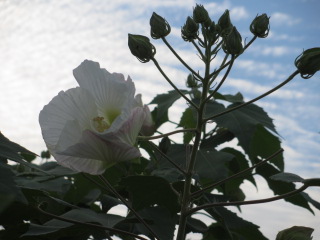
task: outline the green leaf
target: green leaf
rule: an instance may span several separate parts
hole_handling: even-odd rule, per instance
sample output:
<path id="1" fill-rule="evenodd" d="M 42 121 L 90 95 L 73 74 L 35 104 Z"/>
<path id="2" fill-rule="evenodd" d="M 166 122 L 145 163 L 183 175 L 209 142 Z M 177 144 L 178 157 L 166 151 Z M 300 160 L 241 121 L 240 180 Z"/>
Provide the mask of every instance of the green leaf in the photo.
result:
<path id="1" fill-rule="evenodd" d="M 167 93 L 158 95 L 149 103 L 152 104 L 157 104 L 158 106 L 156 110 L 154 111 L 153 112 L 153 118 L 157 128 L 169 118 L 164 116 L 168 116 L 168 110 L 172 105 L 174 102 L 178 100 L 181 96 L 177 91 L 173 90 Z M 185 90 L 180 90 L 181 92 L 185 94 L 189 92 Z"/>
<path id="2" fill-rule="evenodd" d="M 173 240 L 174 236 L 175 227 L 178 220 L 178 216 L 176 214 L 172 214 L 168 209 L 158 206 L 157 207 L 153 207 L 147 208 L 139 212 L 140 216 L 148 222 L 148 223 L 151 222 L 149 226 L 150 226 L 155 233 L 159 236 L 159 239 L 166 240 Z M 135 224 L 136 231 L 140 233 L 153 239 L 152 235 L 151 235 L 149 230 L 145 228 L 145 226 L 139 223 L 140 224 Z"/>
<path id="3" fill-rule="evenodd" d="M 276 240 L 312 240 L 312 236 L 311 236 L 314 230 L 314 229 L 307 227 L 299 226 L 295 226 L 281 231 L 277 234 Z"/>
<path id="4" fill-rule="evenodd" d="M 255 240 L 268 240 L 259 230 L 259 226 L 256 225 L 248 221 L 243 219 L 233 212 L 223 207 L 216 207 L 211 209 L 205 209 L 205 211 L 209 213 L 218 223 L 211 225 L 209 231 L 205 235 L 204 239 L 208 240 L 225 239 L 232 239 Z M 225 236 L 221 239 L 220 236 Z M 214 232 L 213 229 L 217 231 L 218 232 Z"/>
<path id="5" fill-rule="evenodd" d="M 6 209 L 13 201 L 19 201 L 23 203 L 27 204 L 27 200 L 26 199 L 19 188 L 16 185 L 14 178 L 15 177 L 9 166 L 5 164 L 0 161 L 0 213 Z"/>
<path id="6" fill-rule="evenodd" d="M 228 148 L 223 148 L 221 151 L 229 153 L 233 155 L 234 157 L 230 163 L 229 164 L 229 170 L 231 171 L 230 175 L 232 175 L 249 168 L 249 163 L 244 154 L 237 150 L 233 148 Z M 247 173 L 240 176 L 236 179 L 242 180 L 240 181 L 240 185 L 244 180 L 248 180 L 249 181 L 254 185 L 256 186 L 256 183 L 254 178 L 252 174 L 252 169 L 251 172 L 247 172 Z"/>
<path id="7" fill-rule="evenodd" d="M 197 123 L 196 120 L 195 113 L 193 108 L 187 108 L 183 113 L 181 118 L 180 121 L 179 126 L 184 128 L 185 129 L 191 128 L 195 128 Z M 188 144 L 192 139 L 194 135 L 194 134 L 190 132 L 187 132 L 183 134 L 183 142 L 184 144 Z"/>
<path id="8" fill-rule="evenodd" d="M 85 223 L 93 223 L 108 227 L 113 227 L 124 218 L 116 215 L 97 213 L 91 210 L 87 209 L 74 209 L 60 216 L 61 217 L 74 220 Z M 21 236 L 38 236 L 45 235 L 56 232 L 62 229 L 75 225 L 76 224 L 55 219 L 54 219 L 47 222 L 43 225 L 34 224 L 30 224 L 29 230 Z M 84 228 L 86 226 L 80 225 Z"/>
<path id="9" fill-rule="evenodd" d="M 256 130 L 256 126 L 260 124 L 266 127 L 272 131 L 276 133 L 276 130 L 272 120 L 263 109 L 253 104 L 251 104 L 216 118 L 214 120 L 219 127 L 226 128 L 230 131 L 237 137 L 239 141 L 239 145 L 244 149 L 247 154 L 250 154 L 251 144 L 254 134 Z M 212 101 L 208 102 L 206 110 L 206 116 L 210 116 L 224 111 L 225 109 L 223 105 Z M 237 102 L 228 106 L 226 110 L 239 105 Z"/>
<path id="10" fill-rule="evenodd" d="M 302 182 L 305 180 L 299 176 L 295 174 L 282 172 L 283 173 L 279 173 L 274 175 L 270 177 L 272 180 L 281 181 L 290 183 L 295 182 Z"/>
<path id="11" fill-rule="evenodd" d="M 218 131 L 214 135 L 202 141 L 200 147 L 202 149 L 208 149 L 212 150 L 214 149 L 221 144 L 231 141 L 233 138 L 234 140 L 234 134 L 228 130 L 226 129 L 222 129 Z"/>
<path id="12" fill-rule="evenodd" d="M 274 194 L 279 195 L 287 193 L 295 190 L 296 189 L 294 184 L 280 181 L 277 181 L 270 178 L 272 176 L 276 174 L 281 173 L 281 171 L 280 171 L 272 165 L 268 163 L 266 163 L 256 168 L 257 175 L 258 174 L 265 178 L 270 188 L 274 193 Z M 293 204 L 307 209 L 312 213 L 313 213 L 313 211 L 310 207 L 307 200 L 299 193 L 289 198 L 287 198 L 283 199 Z"/>
<path id="13" fill-rule="evenodd" d="M 198 219 L 192 218 L 188 218 L 187 221 L 186 231 L 187 233 L 191 232 L 196 233 L 205 233 L 208 229 L 207 225 Z"/>
<path id="14" fill-rule="evenodd" d="M 20 154 L 25 154 L 34 156 L 38 156 L 36 154 L 30 151 L 23 147 L 18 144 L 11 141 L 7 138 L 0 132 L 0 157 L 2 158 L 9 159 L 16 162 L 24 165 L 31 168 L 35 169 L 39 171 L 43 171 L 34 165 L 24 160 L 22 155 Z"/>
<path id="15" fill-rule="evenodd" d="M 316 208 L 319 210 L 320 210 L 320 203 L 311 198 L 307 193 L 303 192 L 299 193 L 310 203 Z"/>
<path id="16" fill-rule="evenodd" d="M 243 95 L 239 92 L 234 95 L 226 94 L 221 94 L 217 92 L 217 93 L 214 94 L 214 97 L 215 99 L 227 101 L 233 103 L 242 103 L 244 102 Z"/>
<path id="17" fill-rule="evenodd" d="M 195 171 L 200 177 L 201 178 L 210 179 L 212 182 L 220 180 L 228 176 L 228 171 L 227 166 L 226 164 L 232 160 L 234 156 L 228 153 L 220 151 L 211 151 L 199 150 L 197 156 L 197 158 L 195 166 Z"/>
<path id="18" fill-rule="evenodd" d="M 104 212 L 108 212 L 111 208 L 120 204 L 123 204 L 119 199 L 109 196 L 105 194 L 104 193 L 101 197 L 100 202 L 101 200 L 102 211 Z"/>
<path id="19" fill-rule="evenodd" d="M 160 112 L 163 112 L 157 107 L 156 106 L 152 112 L 151 113 L 153 121 L 154 119 L 155 129 L 159 128 L 162 124 L 168 121 L 169 121 L 168 112 L 168 111 L 163 113 L 161 116 Z"/>
<path id="20" fill-rule="evenodd" d="M 174 192 L 171 187 L 169 183 L 164 179 L 160 177 L 154 176 L 128 176 L 130 177 L 123 178 L 120 184 L 125 187 L 130 194 L 130 198 L 132 202 L 134 209 L 139 210 L 150 206 L 157 205 L 162 206 L 166 208 L 171 212 L 176 212 L 179 210 L 178 197 Z"/>
<path id="21" fill-rule="evenodd" d="M 256 157 L 258 156 L 262 158 L 267 158 L 277 151 L 281 148 L 281 144 L 280 139 L 266 129 L 261 125 L 259 125 L 261 124 L 257 125 L 254 134 L 250 143 L 250 154 L 249 154 L 251 159 Z M 281 153 L 269 161 L 271 163 L 278 167 L 279 170 L 282 171 L 284 170 L 284 162 L 283 153 Z"/>

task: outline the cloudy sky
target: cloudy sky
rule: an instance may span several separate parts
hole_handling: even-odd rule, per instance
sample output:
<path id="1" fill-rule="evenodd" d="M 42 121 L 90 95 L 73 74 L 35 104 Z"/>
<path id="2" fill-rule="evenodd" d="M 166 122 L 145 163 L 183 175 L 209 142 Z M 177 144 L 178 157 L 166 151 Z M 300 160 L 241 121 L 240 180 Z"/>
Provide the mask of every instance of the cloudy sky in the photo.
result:
<path id="1" fill-rule="evenodd" d="M 109 1 L 97 0 L 88 1 L 84 0 L 0 0 L 0 130 L 5 136 L 37 153 L 45 149 L 38 122 L 38 113 L 60 91 L 77 86 L 71 71 L 85 59 L 95 60 L 110 72 L 120 72 L 131 77 L 135 81 L 137 92 L 142 93 L 144 102 L 148 103 L 158 93 L 163 93 L 171 89 L 151 63 L 142 64 L 130 54 L 127 44 L 127 33 L 141 34 L 149 36 L 149 19 L 153 11 L 166 18 L 172 27 L 172 32 L 168 39 L 185 60 L 198 70 L 202 68 L 193 48 L 180 38 L 180 29 L 196 2 L 192 0 L 134 0 Z M 215 1 L 197 1 L 206 7 L 215 22 L 226 9 L 230 10 L 232 20 L 244 38 L 251 39 L 252 35 L 248 28 L 252 20 L 257 14 L 266 13 L 271 17 L 271 31 L 268 38 L 257 40 L 249 50 L 237 60 L 229 79 L 221 89 L 221 93 L 233 93 L 242 92 L 247 100 L 257 96 L 286 79 L 295 69 L 293 61 L 304 49 L 319 47 L 320 30 L 318 10 L 320 9 L 320 2 L 316 0 L 259 1 L 255 0 L 219 0 Z M 316 74 L 312 79 L 305 80 L 298 77 L 278 92 L 259 102 L 274 119 L 284 145 L 287 171 L 296 173 L 304 177 L 319 177 L 320 169 L 320 106 L 320 74 Z M 259 224 L 264 234 L 273 239 L 279 230 L 296 225 L 303 225 L 313 227 L 319 225 L 320 212 L 316 211 L 316 217 L 302 209 L 290 205 L 282 201 L 265 205 L 243 207 L 243 217 Z M 157 48 L 156 57 L 167 73 L 179 87 L 183 87 L 188 73 L 179 64 L 168 49 L 160 41 L 152 41 Z M 271 192 L 267 191 L 265 182 L 260 180 L 261 189 L 257 192 L 249 183 L 242 186 L 250 198 L 271 196 Z M 320 199 L 320 190 L 311 189 L 307 192 L 314 198 Z M 184 102 L 180 102 L 173 110 L 172 117 L 178 119 L 177 113 Z M 313 235 L 320 236 L 320 229 Z"/>

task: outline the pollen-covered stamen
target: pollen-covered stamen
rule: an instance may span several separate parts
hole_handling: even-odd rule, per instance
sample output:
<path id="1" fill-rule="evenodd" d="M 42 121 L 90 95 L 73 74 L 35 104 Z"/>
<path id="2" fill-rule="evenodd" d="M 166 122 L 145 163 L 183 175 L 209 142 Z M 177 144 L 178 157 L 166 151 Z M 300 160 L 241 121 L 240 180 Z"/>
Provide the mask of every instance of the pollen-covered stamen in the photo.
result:
<path id="1" fill-rule="evenodd" d="M 99 133 L 103 132 L 110 127 L 106 121 L 105 122 L 104 117 L 98 117 L 100 116 L 96 117 L 92 119 L 94 128 L 99 132 L 101 132 Z"/>

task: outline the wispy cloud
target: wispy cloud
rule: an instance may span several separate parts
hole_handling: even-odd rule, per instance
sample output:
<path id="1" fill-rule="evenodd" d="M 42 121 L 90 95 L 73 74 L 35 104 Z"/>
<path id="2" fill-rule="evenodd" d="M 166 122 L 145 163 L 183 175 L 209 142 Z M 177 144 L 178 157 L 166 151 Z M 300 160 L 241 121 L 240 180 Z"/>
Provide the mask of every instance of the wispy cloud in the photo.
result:
<path id="1" fill-rule="evenodd" d="M 285 13 L 281 12 L 276 12 L 272 14 L 271 13 L 270 23 L 276 25 L 283 25 L 292 26 L 297 24 L 301 22 L 301 20 L 300 18 L 296 18 L 289 15 Z"/>
<path id="2" fill-rule="evenodd" d="M 300 49 L 296 48 L 289 47 L 285 46 L 268 46 L 254 45 L 249 48 L 248 51 L 249 52 L 256 56 L 263 55 L 261 56 L 266 56 L 281 57 L 285 55 L 295 54 L 299 54 L 301 52 Z"/>

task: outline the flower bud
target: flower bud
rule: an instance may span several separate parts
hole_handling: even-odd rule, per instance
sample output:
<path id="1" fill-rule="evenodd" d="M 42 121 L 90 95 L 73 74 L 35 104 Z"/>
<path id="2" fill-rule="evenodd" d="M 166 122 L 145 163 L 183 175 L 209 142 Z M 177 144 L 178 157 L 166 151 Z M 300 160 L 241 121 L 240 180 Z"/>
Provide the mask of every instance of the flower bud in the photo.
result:
<path id="1" fill-rule="evenodd" d="M 219 25 L 215 25 L 215 21 L 214 23 L 213 21 L 206 32 L 208 38 L 211 42 L 215 42 L 218 39 L 219 35 Z"/>
<path id="2" fill-rule="evenodd" d="M 162 152 L 166 154 L 171 146 L 171 142 L 169 138 L 168 137 L 164 137 L 164 139 L 163 137 L 159 144 L 159 148 L 161 151 Z"/>
<path id="3" fill-rule="evenodd" d="M 312 48 L 307 50 L 306 50 L 295 59 L 295 65 L 300 72 L 302 78 L 307 79 L 313 76 L 316 72 L 320 70 L 320 48 Z"/>
<path id="4" fill-rule="evenodd" d="M 184 26 L 182 27 L 181 32 L 181 33 L 183 40 L 188 41 L 192 41 L 192 40 L 197 38 L 198 34 L 199 26 L 199 24 L 194 21 L 191 17 L 188 17 Z"/>
<path id="5" fill-rule="evenodd" d="M 256 17 L 252 22 L 250 26 L 250 31 L 256 36 L 260 38 L 264 38 L 268 36 L 270 28 L 269 19 L 271 18 L 266 15 L 267 14 L 263 14 L 259 16 L 257 15 Z"/>
<path id="6" fill-rule="evenodd" d="M 193 18 L 196 23 L 205 23 L 209 22 L 210 24 L 211 20 L 206 9 L 205 9 L 203 5 L 200 5 L 196 4 L 196 6 L 193 11 Z"/>
<path id="7" fill-rule="evenodd" d="M 143 63 L 149 62 L 151 58 L 153 58 L 156 52 L 156 51 L 155 47 L 151 44 L 149 38 L 145 37 L 146 36 L 138 35 L 128 34 L 128 45 L 130 50 L 132 54 L 138 58 L 138 60 L 142 62 Z"/>
<path id="8" fill-rule="evenodd" d="M 224 37 L 223 43 L 222 47 L 225 52 L 232 55 L 237 55 L 242 53 L 243 51 L 242 38 L 240 34 L 237 30 L 236 27 L 232 27 L 232 29 L 230 33 Z"/>
<path id="9" fill-rule="evenodd" d="M 154 39 L 158 39 L 166 36 L 170 33 L 171 29 L 170 25 L 169 24 L 165 19 L 154 12 L 153 12 L 152 16 L 150 19 L 151 33 L 151 37 Z"/>
<path id="10" fill-rule="evenodd" d="M 187 82 L 186 83 L 187 87 L 192 88 L 193 88 L 197 87 L 197 83 L 192 74 L 189 74 L 187 78 Z"/>
<path id="11" fill-rule="evenodd" d="M 230 16 L 229 14 L 229 10 L 226 10 L 223 14 L 219 19 L 218 21 L 218 25 L 220 26 L 222 32 L 229 32 L 230 30 L 233 26 L 231 22 Z"/>

